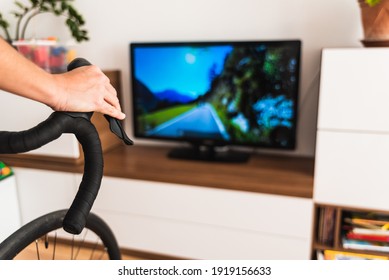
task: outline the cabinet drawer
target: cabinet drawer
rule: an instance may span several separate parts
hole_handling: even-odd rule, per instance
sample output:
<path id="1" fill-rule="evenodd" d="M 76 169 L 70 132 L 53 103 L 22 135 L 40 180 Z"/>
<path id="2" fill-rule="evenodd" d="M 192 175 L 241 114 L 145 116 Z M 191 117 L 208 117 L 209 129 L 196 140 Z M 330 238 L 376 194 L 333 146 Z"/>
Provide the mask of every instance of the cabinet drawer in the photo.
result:
<path id="1" fill-rule="evenodd" d="M 389 157 L 389 134 L 371 134 L 319 131 L 317 135 L 316 161 L 314 181 L 314 200 L 318 203 L 325 203 L 365 208 L 389 210 L 388 196 L 389 176 L 388 177 Z"/>
<path id="2" fill-rule="evenodd" d="M 289 236 L 286 230 L 283 234 L 267 234 L 267 233 L 208 224 L 197 223 L 193 223 L 181 220 L 165 219 L 150 216 L 116 213 L 96 209 L 97 213 L 107 221 L 109 225 L 113 230 L 120 246 L 126 248 L 181 258 L 194 259 L 277 259 L 283 260 L 302 259 L 309 259 L 311 242 L 306 238 L 297 238 Z"/>
<path id="3" fill-rule="evenodd" d="M 127 248 L 185 258 L 198 259 L 309 259 L 310 253 L 313 211 L 313 201 L 309 199 L 201 187 L 185 185 L 163 183 L 130 179 L 105 177 L 99 194 L 92 210 L 102 216 L 112 228 L 119 241 L 120 246 Z"/>
<path id="4" fill-rule="evenodd" d="M 318 120 L 318 129 L 325 129 L 389 132 L 389 110 L 386 109 L 389 102 L 389 95 L 387 82 L 389 74 L 389 50 L 386 48 L 355 48 L 353 49 L 327 49 L 323 51 L 322 60 L 320 91 L 320 98 Z"/>
<path id="5" fill-rule="evenodd" d="M 17 183 L 18 193 L 22 219 L 22 223 L 24 224 L 42 215 L 52 211 L 67 208 L 69 207 L 74 197 L 77 186 L 75 184 L 76 181 L 75 174 L 60 172 L 46 171 L 22 168 L 14 168 L 14 171 Z"/>
<path id="6" fill-rule="evenodd" d="M 313 202 L 309 199 L 252 193 L 199 187 L 184 185 L 170 184 L 128 179 L 122 179 L 109 177 L 103 179 L 103 183 L 94 207 L 102 210 L 119 212 L 125 214 L 138 215 L 185 222 L 261 232 L 267 234 L 285 235 L 300 238 L 309 238 L 311 231 L 311 225 Z"/>
<path id="7" fill-rule="evenodd" d="M 16 187 L 15 176 L 12 176 L 0 181 L 0 221 L 1 225 L 0 230 L 0 243 L 7 237 L 21 226 L 19 206 Z"/>

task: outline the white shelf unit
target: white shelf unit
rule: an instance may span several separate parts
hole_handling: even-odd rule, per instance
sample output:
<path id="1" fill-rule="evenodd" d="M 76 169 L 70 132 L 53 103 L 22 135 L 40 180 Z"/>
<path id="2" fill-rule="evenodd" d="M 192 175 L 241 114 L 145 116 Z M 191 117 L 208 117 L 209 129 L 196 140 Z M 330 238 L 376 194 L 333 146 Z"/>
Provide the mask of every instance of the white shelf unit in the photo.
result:
<path id="1" fill-rule="evenodd" d="M 321 79 L 315 164 L 314 187 L 314 202 L 318 203 L 389 211 L 389 178 L 388 174 L 389 166 L 389 82 L 389 48 L 357 48 L 353 49 L 324 49 L 322 55 Z"/>

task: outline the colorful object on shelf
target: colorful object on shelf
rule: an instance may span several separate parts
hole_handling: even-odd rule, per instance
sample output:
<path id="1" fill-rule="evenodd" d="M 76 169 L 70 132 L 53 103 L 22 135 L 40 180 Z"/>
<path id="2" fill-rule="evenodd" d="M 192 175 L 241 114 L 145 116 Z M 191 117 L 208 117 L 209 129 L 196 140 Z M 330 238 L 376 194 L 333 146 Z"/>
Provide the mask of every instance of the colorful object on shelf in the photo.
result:
<path id="1" fill-rule="evenodd" d="M 75 51 L 71 47 L 59 44 L 55 39 L 51 38 L 45 40 L 22 40 L 13 42 L 13 44 L 21 54 L 40 67 L 50 73 L 61 73 L 66 72 L 66 68 L 69 62 L 75 58 Z"/>
<path id="2" fill-rule="evenodd" d="M 12 169 L 4 164 L 4 163 L 0 161 L 0 181 L 5 178 L 11 176 L 13 173 Z"/>
<path id="3" fill-rule="evenodd" d="M 385 214 L 356 212 L 352 211 L 344 212 L 343 225 L 342 243 L 342 248 L 349 249 L 367 251 L 372 251 L 388 253 L 389 251 L 389 215 Z"/>
<path id="4" fill-rule="evenodd" d="M 389 257 L 385 256 L 376 255 L 370 254 L 358 253 L 342 251 L 329 250 L 325 250 L 324 253 L 324 259 L 327 260 L 388 260 L 389 258 Z"/>

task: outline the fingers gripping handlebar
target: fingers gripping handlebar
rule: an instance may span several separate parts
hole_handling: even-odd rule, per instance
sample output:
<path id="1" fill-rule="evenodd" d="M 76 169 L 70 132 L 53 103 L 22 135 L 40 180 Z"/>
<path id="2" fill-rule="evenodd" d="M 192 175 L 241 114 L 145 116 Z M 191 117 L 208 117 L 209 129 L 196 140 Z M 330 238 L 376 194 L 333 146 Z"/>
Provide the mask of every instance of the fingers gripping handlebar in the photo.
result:
<path id="1" fill-rule="evenodd" d="M 97 130 L 90 121 L 93 112 L 86 113 L 70 112 L 53 112 L 47 119 L 36 126 L 28 130 L 18 132 L 0 131 L 0 154 L 21 153 L 36 149 L 58 138 L 64 133 L 70 133 L 74 134 L 81 145 L 83 150 L 85 159 L 84 164 L 84 174 L 77 193 L 64 219 L 63 224 L 64 230 L 70 233 L 77 234 L 81 233 L 86 224 L 86 220 L 99 190 L 103 174 L 103 159 L 101 145 Z M 109 123 L 111 131 L 124 141 L 128 145 L 133 144 L 132 140 L 128 138 L 119 121 L 109 116 L 105 115 Z M 88 61 L 79 58 L 69 63 L 68 72 L 78 67 L 90 65 Z"/>
<path id="2" fill-rule="evenodd" d="M 134 143 L 133 142 L 126 134 L 119 121 L 116 119 L 107 115 L 104 115 L 105 119 L 106 118 L 109 123 L 110 128 L 111 132 L 118 136 L 119 138 L 123 140 L 124 143 L 128 145 L 132 145 Z M 70 71 L 76 68 L 84 66 L 88 66 L 91 65 L 88 61 L 82 58 L 75 58 L 68 66 L 68 71 Z M 68 113 L 73 115 L 76 114 L 82 114 L 80 113 Z"/>

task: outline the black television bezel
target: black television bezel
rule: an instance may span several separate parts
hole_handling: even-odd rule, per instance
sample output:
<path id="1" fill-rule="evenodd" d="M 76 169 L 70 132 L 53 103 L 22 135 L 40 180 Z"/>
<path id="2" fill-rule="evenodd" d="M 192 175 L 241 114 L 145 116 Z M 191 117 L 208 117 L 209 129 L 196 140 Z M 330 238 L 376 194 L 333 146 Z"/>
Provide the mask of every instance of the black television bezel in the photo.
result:
<path id="1" fill-rule="evenodd" d="M 131 90 L 130 94 L 131 100 L 133 136 L 139 139 L 147 140 L 170 141 L 184 143 L 188 143 L 197 147 L 201 146 L 212 147 L 230 146 L 241 147 L 250 147 L 267 149 L 292 151 L 296 149 L 297 145 L 297 132 L 299 109 L 299 99 L 301 68 L 301 61 L 302 41 L 298 39 L 292 40 L 268 40 L 232 41 L 197 41 L 175 42 L 129 42 L 130 66 L 130 75 Z M 294 114 L 291 140 L 288 146 L 282 146 L 270 145 L 263 143 L 257 143 L 226 141 L 202 138 L 185 138 L 169 137 L 147 136 L 138 133 L 138 129 L 136 107 L 135 79 L 134 64 L 134 47 L 154 47 L 185 46 L 205 47 L 209 46 L 228 45 L 237 46 L 265 44 L 272 46 L 282 46 L 284 45 L 296 48 L 296 58 L 298 62 L 296 70 L 296 75 L 297 81 L 294 90 L 295 94 L 294 99 Z"/>

